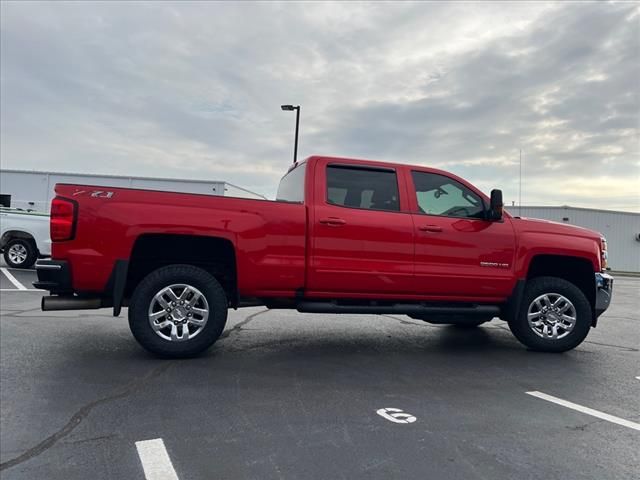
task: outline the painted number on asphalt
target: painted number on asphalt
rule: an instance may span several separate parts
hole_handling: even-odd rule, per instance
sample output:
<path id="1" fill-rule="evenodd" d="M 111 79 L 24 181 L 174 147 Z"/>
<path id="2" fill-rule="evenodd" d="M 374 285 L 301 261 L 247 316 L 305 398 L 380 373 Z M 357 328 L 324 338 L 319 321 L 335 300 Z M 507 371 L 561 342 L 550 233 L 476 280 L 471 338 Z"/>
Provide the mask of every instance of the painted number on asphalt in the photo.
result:
<path id="1" fill-rule="evenodd" d="M 387 420 L 396 423 L 405 424 L 414 423 L 417 419 L 416 417 L 397 408 L 383 408 L 376 411 L 376 413 Z"/>

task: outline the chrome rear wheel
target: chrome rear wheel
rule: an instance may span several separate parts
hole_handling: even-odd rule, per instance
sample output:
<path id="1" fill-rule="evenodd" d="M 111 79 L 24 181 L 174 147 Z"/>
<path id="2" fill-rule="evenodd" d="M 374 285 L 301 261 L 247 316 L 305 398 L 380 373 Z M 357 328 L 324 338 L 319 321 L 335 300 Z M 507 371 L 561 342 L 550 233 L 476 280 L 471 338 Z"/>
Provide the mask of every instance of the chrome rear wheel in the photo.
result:
<path id="1" fill-rule="evenodd" d="M 138 342 L 147 350 L 162 357 L 179 358 L 192 357 L 206 350 L 220 337 L 225 325 L 229 303 L 225 291 L 215 277 L 205 270 L 192 265 L 177 264 L 161 267 L 145 276 L 135 288 L 129 302 L 128 314 L 131 331 Z"/>
<path id="2" fill-rule="evenodd" d="M 12 263 L 16 265 L 21 265 L 27 260 L 28 252 L 24 245 L 20 243 L 15 243 L 8 249 L 7 254 Z"/>
<path id="3" fill-rule="evenodd" d="M 185 341 L 195 337 L 204 329 L 209 317 L 209 305 L 205 296 L 196 287 L 186 284 L 172 284 L 162 289 L 154 295 L 149 307 L 148 315 L 149 323 L 156 334 L 165 340 L 177 342 Z"/>
<path id="4" fill-rule="evenodd" d="M 8 266 L 14 268 L 30 268 L 36 261 L 38 254 L 37 248 L 33 240 L 25 238 L 15 238 L 9 241 L 4 247 L 4 258 Z"/>

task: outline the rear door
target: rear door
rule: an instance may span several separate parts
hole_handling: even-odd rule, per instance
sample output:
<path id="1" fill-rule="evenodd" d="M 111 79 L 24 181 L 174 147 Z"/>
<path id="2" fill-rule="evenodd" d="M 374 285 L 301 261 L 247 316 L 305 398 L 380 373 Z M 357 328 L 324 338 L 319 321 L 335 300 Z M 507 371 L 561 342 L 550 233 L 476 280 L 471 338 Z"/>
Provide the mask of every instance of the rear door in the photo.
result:
<path id="1" fill-rule="evenodd" d="M 482 196 L 457 178 L 434 172 L 411 170 L 409 182 L 410 198 L 414 212 L 413 218 L 415 227 L 415 287 L 425 296 L 444 296 L 498 298 L 506 297 L 511 291 L 514 281 L 514 266 L 515 236 L 510 218 L 505 217 L 500 221 L 485 220 L 485 211 L 488 207 Z"/>
<path id="2" fill-rule="evenodd" d="M 311 224 L 310 253 L 307 282 L 308 294 L 334 294 L 338 296 L 352 296 L 377 294 L 379 298 L 406 293 L 410 290 L 413 277 L 413 224 L 405 193 L 401 195 L 405 185 L 395 168 L 376 167 L 360 164 L 339 163 L 326 159 L 317 163 L 315 173 L 315 187 L 313 213 L 310 219 Z"/>

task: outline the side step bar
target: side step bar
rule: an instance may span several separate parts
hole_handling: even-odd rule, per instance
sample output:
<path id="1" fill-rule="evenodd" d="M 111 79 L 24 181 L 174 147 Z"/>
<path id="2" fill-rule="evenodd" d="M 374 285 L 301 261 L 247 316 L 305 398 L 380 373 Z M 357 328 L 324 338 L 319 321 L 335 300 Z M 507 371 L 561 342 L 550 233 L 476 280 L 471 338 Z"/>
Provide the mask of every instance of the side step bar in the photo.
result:
<path id="1" fill-rule="evenodd" d="M 42 311 L 74 310 L 97 309 L 105 307 L 111 307 L 112 303 L 104 300 L 98 297 L 89 297 L 63 296 L 44 296 L 42 298 L 41 307 Z"/>
<path id="2" fill-rule="evenodd" d="M 310 313 L 338 313 L 361 314 L 393 314 L 416 315 L 461 315 L 498 316 L 500 312 L 500 307 L 496 305 L 443 306 L 433 306 L 417 304 L 370 305 L 342 305 L 332 302 L 310 301 L 304 301 L 297 303 L 296 308 L 299 312 Z"/>

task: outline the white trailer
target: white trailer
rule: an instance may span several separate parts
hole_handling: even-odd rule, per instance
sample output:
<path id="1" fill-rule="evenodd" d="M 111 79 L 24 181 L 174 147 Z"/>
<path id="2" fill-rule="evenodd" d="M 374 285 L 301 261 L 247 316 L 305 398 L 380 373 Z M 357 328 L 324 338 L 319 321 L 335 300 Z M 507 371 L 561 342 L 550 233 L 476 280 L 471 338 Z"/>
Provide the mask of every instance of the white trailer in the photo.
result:
<path id="1" fill-rule="evenodd" d="M 66 183 L 133 188 L 214 195 L 248 198 L 265 199 L 264 196 L 224 181 L 218 181 L 162 178 L 69 173 L 18 170 L 4 170 L 0 171 L 0 193 L 6 200 L 10 195 L 10 207 L 49 213 L 51 200 L 54 196 L 54 187 L 56 183 Z"/>

